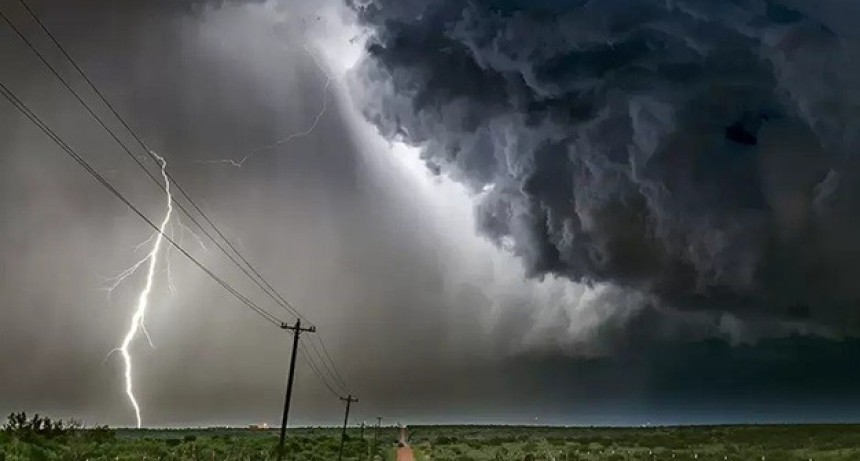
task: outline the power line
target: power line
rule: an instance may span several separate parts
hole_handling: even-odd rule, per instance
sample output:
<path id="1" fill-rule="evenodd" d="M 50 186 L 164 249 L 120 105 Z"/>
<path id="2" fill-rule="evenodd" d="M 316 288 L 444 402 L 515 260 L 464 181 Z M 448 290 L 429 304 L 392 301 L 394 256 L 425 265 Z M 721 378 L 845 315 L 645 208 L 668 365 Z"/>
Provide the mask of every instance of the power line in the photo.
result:
<path id="1" fill-rule="evenodd" d="M 315 343 L 311 340 L 307 345 L 311 348 L 319 362 L 321 364 L 320 371 L 325 371 L 331 382 L 345 394 L 350 394 L 351 392 L 349 388 L 342 380 L 338 378 L 338 373 L 333 371 L 334 365 L 332 361 L 329 365 L 330 357 L 328 361 L 326 360 Z M 317 338 L 320 342 L 321 345 L 323 345 L 321 338 Z"/>
<path id="2" fill-rule="evenodd" d="M 145 142 L 137 134 L 98 88 L 88 75 L 77 63 L 61 44 L 25 0 L 19 0 L 20 3 L 60 51 L 84 79 L 90 87 L 116 118 L 146 152 L 155 160 Z M 278 293 L 274 288 L 254 267 L 221 231 L 207 215 L 186 192 L 177 181 L 168 174 L 168 177 L 171 181 L 192 206 L 235 253 L 259 279 L 273 293 L 285 304 L 284 308 L 300 318 L 303 317 L 300 312 Z"/>
<path id="3" fill-rule="evenodd" d="M 343 388 L 347 390 L 347 393 L 352 393 L 348 385 L 347 387 L 345 380 L 343 379 L 326 347 L 321 335 L 317 335 L 317 339 L 319 340 L 320 344 L 325 355 L 332 367 L 334 374 L 335 378 L 339 381 Z"/>
<path id="4" fill-rule="evenodd" d="M 321 371 L 327 373 L 327 379 L 343 393 L 349 393 L 348 388 L 341 383 L 337 378 L 331 367 L 323 357 L 318 347 L 312 342 L 307 344 L 313 352 L 315 356 L 315 360 L 319 360 L 317 365 Z"/>
<path id="5" fill-rule="evenodd" d="M 174 199 L 173 201 L 180 209 L 237 267 L 282 308 L 299 318 L 307 319 L 278 293 L 272 286 L 251 264 L 248 260 L 226 237 L 214 222 L 197 204 L 169 172 L 166 172 L 167 177 L 176 187 L 182 195 L 227 245 L 245 264 L 247 268 L 238 262 L 232 254 L 226 250 L 220 242 L 211 235 L 183 205 Z M 78 93 L 74 90 L 68 82 L 34 45 L 12 22 L 1 10 L 0 15 L 16 34 L 99 124 L 122 148 L 125 152 L 146 174 L 160 189 L 165 190 L 160 182 L 132 152 L 129 148 Z M 100 99 L 152 160 L 157 161 L 155 155 L 119 113 L 45 25 L 25 1 L 18 0 L 23 6 Z"/>
<path id="6" fill-rule="evenodd" d="M 171 197 L 173 202 L 228 258 L 235 265 L 283 309 L 299 318 L 311 323 L 299 310 L 274 288 L 226 236 L 215 223 L 190 196 L 181 185 L 169 172 L 165 172 L 166 176 L 188 202 L 245 265 L 240 264 L 230 252 L 180 203 Z M 94 82 L 49 29 L 25 0 L 18 1 L 98 97 L 151 159 L 157 162 L 157 158 L 149 147 L 111 103 Z M 0 15 L 19 37 L 98 123 L 120 146 L 123 150 L 162 191 L 165 187 L 132 152 L 129 148 L 78 93 L 74 90 L 68 82 L 48 61 L 29 39 L 18 29 L 1 10 Z M 349 389 L 337 368 L 322 339 L 318 339 L 328 362 L 324 359 L 314 343 L 310 344 L 326 369 L 338 385 L 348 392 Z"/>
<path id="7" fill-rule="evenodd" d="M 303 342 L 300 342 L 299 351 L 301 352 L 302 356 L 306 363 L 320 381 L 331 394 L 337 398 L 341 398 L 341 394 L 337 392 L 334 388 L 324 376 L 320 371 L 310 355 L 307 352 Z"/>
<path id="8" fill-rule="evenodd" d="M 304 342 L 300 343 L 299 351 L 303 359 L 327 390 L 335 397 L 340 398 L 341 394 L 336 389 L 320 370 L 319 367 L 313 359 L 313 357 L 308 353 Z"/>
<path id="9" fill-rule="evenodd" d="M 158 226 L 154 223 L 136 207 L 112 184 L 100 174 L 82 157 L 45 123 L 22 101 L 4 84 L 0 81 L 0 93 L 18 110 L 22 113 L 56 144 L 107 189 L 127 206 L 174 247 L 226 290 L 253 311 L 271 323 L 280 326 L 282 322 L 276 317 L 247 298 L 221 278 L 215 274 L 169 236 L 161 232 Z"/>

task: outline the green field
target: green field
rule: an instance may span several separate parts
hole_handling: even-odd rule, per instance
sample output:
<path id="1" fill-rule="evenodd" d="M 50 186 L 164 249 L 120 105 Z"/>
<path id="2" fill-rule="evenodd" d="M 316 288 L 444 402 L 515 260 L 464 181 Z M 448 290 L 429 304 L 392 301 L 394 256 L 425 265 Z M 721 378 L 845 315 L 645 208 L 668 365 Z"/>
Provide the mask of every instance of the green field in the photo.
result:
<path id="1" fill-rule="evenodd" d="M 417 460 L 459 461 L 480 460 L 739 460 L 860 460 L 860 425 L 776 425 L 772 426 L 714 426 L 635 428 L 581 428 L 482 426 L 420 426 L 409 429 Z M 275 460 L 277 432 L 225 428 L 168 430 L 82 429 L 73 427 L 7 427 L 0 435 L 0 461 L 43 460 Z M 340 431 L 334 428 L 301 428 L 288 431 L 288 460 L 324 461 L 337 459 Z M 370 460 L 374 429 L 368 428 L 361 439 L 358 429 L 350 429 L 344 453 L 344 460 Z M 381 429 L 374 460 L 393 460 L 398 429 L 390 427 Z"/>

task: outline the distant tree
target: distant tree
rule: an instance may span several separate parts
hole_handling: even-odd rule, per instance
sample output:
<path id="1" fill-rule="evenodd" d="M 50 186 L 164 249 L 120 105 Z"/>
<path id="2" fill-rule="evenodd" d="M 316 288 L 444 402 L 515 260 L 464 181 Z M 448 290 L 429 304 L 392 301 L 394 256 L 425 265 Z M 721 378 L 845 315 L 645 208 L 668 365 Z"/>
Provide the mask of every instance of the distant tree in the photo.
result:
<path id="1" fill-rule="evenodd" d="M 74 420 L 65 421 L 61 420 L 55 420 L 35 414 L 30 418 L 28 418 L 26 412 L 13 412 L 7 417 L 7 421 L 3 426 L 3 431 L 7 434 L 17 438 L 26 439 L 36 437 L 53 438 L 66 436 L 77 431 L 81 428 L 81 422 Z"/>
<path id="2" fill-rule="evenodd" d="M 104 443 L 114 441 L 116 438 L 116 431 L 105 425 L 99 425 L 82 432 L 83 437 L 88 441 L 99 443 Z"/>

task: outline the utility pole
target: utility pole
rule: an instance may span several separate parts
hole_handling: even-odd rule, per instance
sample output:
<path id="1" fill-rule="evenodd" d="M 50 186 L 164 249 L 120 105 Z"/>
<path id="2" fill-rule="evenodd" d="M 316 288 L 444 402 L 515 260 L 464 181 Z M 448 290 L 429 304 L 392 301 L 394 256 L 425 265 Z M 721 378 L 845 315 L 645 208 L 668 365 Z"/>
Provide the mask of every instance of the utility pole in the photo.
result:
<path id="1" fill-rule="evenodd" d="M 340 396 L 340 400 L 341 400 L 346 402 L 346 406 L 344 422 L 342 430 L 339 452 L 338 461 L 342 461 L 343 448 L 346 435 L 346 431 L 351 404 L 353 402 L 357 403 L 359 400 L 355 398 L 354 399 L 351 394 L 345 398 Z"/>
<path id="2" fill-rule="evenodd" d="M 378 440 L 382 417 L 377 415 L 377 424 L 375 429 L 374 436 L 372 444 L 371 457 L 371 461 L 374 459 L 376 453 L 377 447 L 377 442 Z"/>
<path id="3" fill-rule="evenodd" d="M 364 434 L 366 423 L 365 421 L 362 421 L 360 428 L 360 436 L 362 451 L 366 451 L 369 447 L 364 437 Z"/>
<path id="4" fill-rule="evenodd" d="M 305 328 L 301 326 L 301 319 L 297 319 L 294 326 L 284 323 L 281 324 L 281 329 L 286 330 L 291 330 L 294 335 L 289 370 L 286 393 L 280 430 L 279 446 L 278 453 L 278 461 L 283 461 L 284 451 L 285 437 L 294 379 L 297 351 L 300 334 L 305 332 L 310 333 L 316 332 L 316 328 L 312 326 Z"/>

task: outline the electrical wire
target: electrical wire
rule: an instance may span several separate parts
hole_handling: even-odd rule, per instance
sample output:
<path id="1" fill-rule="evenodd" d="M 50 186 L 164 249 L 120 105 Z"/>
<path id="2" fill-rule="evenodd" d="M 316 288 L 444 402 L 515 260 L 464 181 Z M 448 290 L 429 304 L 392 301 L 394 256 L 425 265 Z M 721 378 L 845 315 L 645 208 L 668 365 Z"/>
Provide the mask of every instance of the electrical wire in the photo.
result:
<path id="1" fill-rule="evenodd" d="M 224 247 L 183 205 L 174 198 L 172 200 L 180 209 L 237 267 L 282 308 L 299 318 L 307 319 L 278 293 L 274 289 L 230 241 L 189 195 L 181 185 L 170 173 L 166 172 L 167 177 L 183 196 L 236 255 L 247 265 L 247 269 L 229 252 Z M 24 34 L 14 24 L 1 10 L 0 16 L 16 34 L 96 121 L 137 165 L 163 191 L 164 186 L 93 109 Z M 71 64 L 81 75 L 95 93 L 133 137 L 153 161 L 158 161 L 152 151 L 130 126 L 77 63 L 27 4 L 18 0 Z"/>
<path id="2" fill-rule="evenodd" d="M 0 81 L 0 93 L 18 110 L 23 114 L 66 153 L 71 157 L 100 183 L 127 206 L 174 247 L 227 291 L 252 310 L 271 323 L 279 326 L 283 323 L 276 317 L 250 300 L 224 280 L 215 274 L 169 236 L 161 231 L 157 225 L 153 222 L 142 212 L 111 183 L 100 174 L 82 157 L 45 123 L 22 101 L 4 84 Z"/>
<path id="3" fill-rule="evenodd" d="M 337 369 L 333 360 L 328 352 L 323 339 L 318 332 L 313 339 L 309 339 L 308 344 L 333 382 L 346 394 L 353 394 L 350 388 L 345 382 Z M 319 349 L 314 342 L 314 339 L 319 343 Z"/>
<path id="4" fill-rule="evenodd" d="M 244 264 L 240 264 L 181 203 L 172 199 L 178 207 L 237 267 L 282 308 L 299 318 L 311 323 L 299 310 L 274 288 L 226 236 L 215 223 L 190 196 L 176 179 L 166 171 L 167 177 L 182 195 Z M 18 0 L 23 7 L 104 104 L 147 154 L 157 162 L 153 152 L 118 111 L 44 23 L 25 0 Z M 164 186 L 132 152 L 124 142 L 107 125 L 49 62 L 34 45 L 11 21 L 1 10 L 0 15 L 19 37 L 98 123 L 123 149 L 128 156 L 133 160 L 160 189 L 164 190 Z M 322 338 L 318 337 L 323 353 L 322 355 L 313 342 L 309 344 L 319 358 L 323 366 L 338 386 L 345 390 L 349 389 L 329 353 Z"/>
<path id="5" fill-rule="evenodd" d="M 337 398 L 342 398 L 341 394 L 337 392 L 334 388 L 324 376 L 320 371 L 318 367 L 315 363 L 312 358 L 307 352 L 301 339 L 300 340 L 299 347 L 299 351 L 301 356 L 312 371 L 316 375 L 320 381 L 331 394 Z"/>

